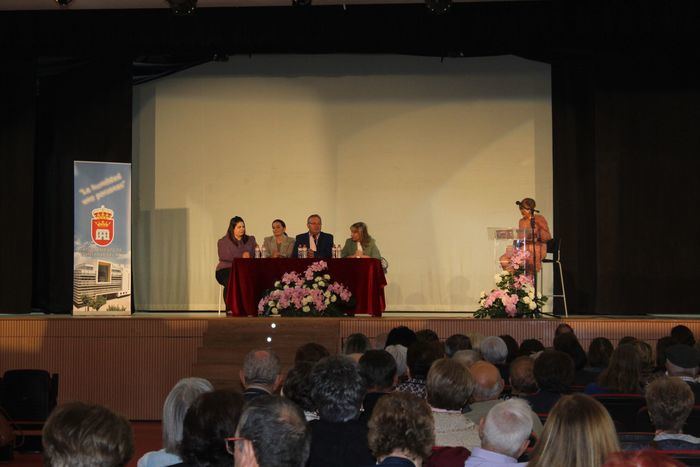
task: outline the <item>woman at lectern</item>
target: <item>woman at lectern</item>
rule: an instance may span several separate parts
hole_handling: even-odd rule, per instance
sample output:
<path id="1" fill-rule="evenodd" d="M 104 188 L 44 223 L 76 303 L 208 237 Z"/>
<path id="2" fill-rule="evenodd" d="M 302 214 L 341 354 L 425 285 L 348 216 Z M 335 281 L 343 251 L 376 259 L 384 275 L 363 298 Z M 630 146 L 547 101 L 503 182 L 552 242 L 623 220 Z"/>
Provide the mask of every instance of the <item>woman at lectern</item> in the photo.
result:
<path id="1" fill-rule="evenodd" d="M 366 224 L 363 222 L 356 222 L 350 226 L 351 237 L 347 239 L 341 253 L 341 257 L 351 257 L 372 258 L 381 259 L 381 255 L 374 239 L 369 235 Z"/>
<path id="2" fill-rule="evenodd" d="M 263 246 L 269 256 L 273 258 L 286 258 L 291 257 L 295 241 L 294 239 L 287 236 L 286 231 L 286 225 L 284 221 L 280 219 L 275 219 L 272 223 L 272 229 L 273 235 L 265 238 L 263 244 Z"/>
<path id="3" fill-rule="evenodd" d="M 215 274 L 217 282 L 224 287 L 224 300 L 227 296 L 227 290 L 229 277 L 233 259 L 238 258 L 249 258 L 254 257 L 256 244 L 255 236 L 247 236 L 244 220 L 240 216 L 236 216 L 230 219 L 226 235 L 217 241 L 219 263 L 217 265 Z"/>
<path id="4" fill-rule="evenodd" d="M 532 217 L 534 213 L 534 245 L 532 241 L 532 233 L 529 233 L 525 241 L 527 250 L 530 254 L 527 260 L 526 269 L 530 275 L 533 270 L 533 264 L 536 271 L 540 271 L 542 260 L 547 255 L 547 243 L 552 237 L 546 219 L 541 215 L 532 212 L 536 206 L 535 200 L 531 198 L 525 198 L 517 204 L 522 217 L 519 221 L 518 229 L 523 230 L 532 228 Z M 513 247 L 508 247 L 505 254 L 500 257 L 500 263 L 504 270 L 509 269 L 510 259 L 513 253 Z"/>

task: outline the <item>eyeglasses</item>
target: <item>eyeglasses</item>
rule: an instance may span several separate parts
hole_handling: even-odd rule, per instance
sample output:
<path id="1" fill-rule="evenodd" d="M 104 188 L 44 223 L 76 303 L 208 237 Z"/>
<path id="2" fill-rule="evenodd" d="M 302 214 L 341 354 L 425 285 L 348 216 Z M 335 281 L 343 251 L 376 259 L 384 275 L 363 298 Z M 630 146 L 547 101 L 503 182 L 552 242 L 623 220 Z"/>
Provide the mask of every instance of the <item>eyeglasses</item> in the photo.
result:
<path id="1" fill-rule="evenodd" d="M 229 454 L 233 456 L 235 452 L 235 445 L 236 441 L 245 440 L 248 438 L 240 437 L 227 437 L 229 438 L 225 438 L 225 443 L 226 449 Z"/>

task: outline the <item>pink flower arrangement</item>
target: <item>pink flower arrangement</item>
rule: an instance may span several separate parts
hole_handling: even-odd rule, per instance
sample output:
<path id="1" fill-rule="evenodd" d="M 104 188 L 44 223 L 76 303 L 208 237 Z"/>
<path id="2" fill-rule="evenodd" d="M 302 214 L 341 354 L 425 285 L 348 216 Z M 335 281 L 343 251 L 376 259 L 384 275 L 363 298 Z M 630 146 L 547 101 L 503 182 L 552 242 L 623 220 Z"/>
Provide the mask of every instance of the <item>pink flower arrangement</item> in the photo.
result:
<path id="1" fill-rule="evenodd" d="M 325 272 L 328 264 L 324 261 L 318 261 L 311 264 L 302 274 L 292 271 L 284 274 L 280 280 L 275 282 L 274 287 L 266 292 L 258 304 L 258 311 L 260 316 L 345 316 L 346 314 L 343 310 L 351 307 L 352 294 L 345 286 L 336 282 L 331 283 L 331 276 Z"/>
<path id="2" fill-rule="evenodd" d="M 547 301 L 547 297 L 538 296 L 533 285 L 533 278 L 524 273 L 524 263 L 529 255 L 525 252 L 524 254 L 514 254 L 511 258 L 511 265 L 522 264 L 511 272 L 509 268 L 495 276 L 496 288 L 487 293 L 483 291 L 478 301 L 480 307 L 474 314 L 474 318 L 488 318 L 539 317 L 541 309 Z M 513 258 L 517 258 L 514 262 Z"/>

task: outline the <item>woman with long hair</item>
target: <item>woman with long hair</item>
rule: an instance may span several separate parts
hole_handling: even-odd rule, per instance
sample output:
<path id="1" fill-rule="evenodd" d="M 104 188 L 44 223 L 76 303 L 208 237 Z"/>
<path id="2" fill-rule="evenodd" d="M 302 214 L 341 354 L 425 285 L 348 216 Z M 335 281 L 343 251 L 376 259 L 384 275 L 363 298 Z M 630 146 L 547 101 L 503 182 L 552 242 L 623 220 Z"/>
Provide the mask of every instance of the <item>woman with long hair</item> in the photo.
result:
<path id="1" fill-rule="evenodd" d="M 557 402 L 549 414 L 542 433 L 531 455 L 528 467 L 547 467 L 556 466 L 579 467 L 600 467 L 610 454 L 620 450 L 618 439 L 614 424 L 608 412 L 601 403 L 588 396 L 579 393 L 564 396 Z"/>
<path id="2" fill-rule="evenodd" d="M 370 235 L 368 231 L 367 226 L 364 222 L 356 222 L 350 226 L 351 237 L 347 239 L 341 253 L 341 257 L 358 257 L 367 258 L 369 257 L 379 259 L 382 257 L 374 239 Z"/>
<path id="3" fill-rule="evenodd" d="M 250 236 L 246 234 L 246 229 L 244 220 L 240 216 L 236 216 L 230 219 L 229 225 L 226 233 L 217 243 L 218 255 L 219 261 L 216 268 L 215 276 L 218 283 L 224 287 L 224 300 L 226 302 L 229 277 L 233 259 L 240 258 L 250 258 L 254 256 L 255 248 L 257 244 L 254 236 Z"/>
<path id="4" fill-rule="evenodd" d="M 608 367 L 601 373 L 596 383 L 589 383 L 583 391 L 587 394 L 619 393 L 628 394 L 637 394 L 641 392 L 640 380 L 641 372 L 641 359 L 639 351 L 632 344 L 623 344 L 613 351 Z"/>

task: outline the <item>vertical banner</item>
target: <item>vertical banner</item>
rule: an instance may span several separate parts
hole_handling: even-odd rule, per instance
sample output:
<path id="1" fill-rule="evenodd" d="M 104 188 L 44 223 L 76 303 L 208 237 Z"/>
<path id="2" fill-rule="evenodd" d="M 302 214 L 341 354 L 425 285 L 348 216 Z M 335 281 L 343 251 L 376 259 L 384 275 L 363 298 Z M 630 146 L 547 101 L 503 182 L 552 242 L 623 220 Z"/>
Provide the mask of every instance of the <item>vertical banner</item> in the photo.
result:
<path id="1" fill-rule="evenodd" d="M 73 315 L 130 315 L 131 311 L 131 163 L 115 163 L 74 161 L 74 259 L 73 282 Z"/>

